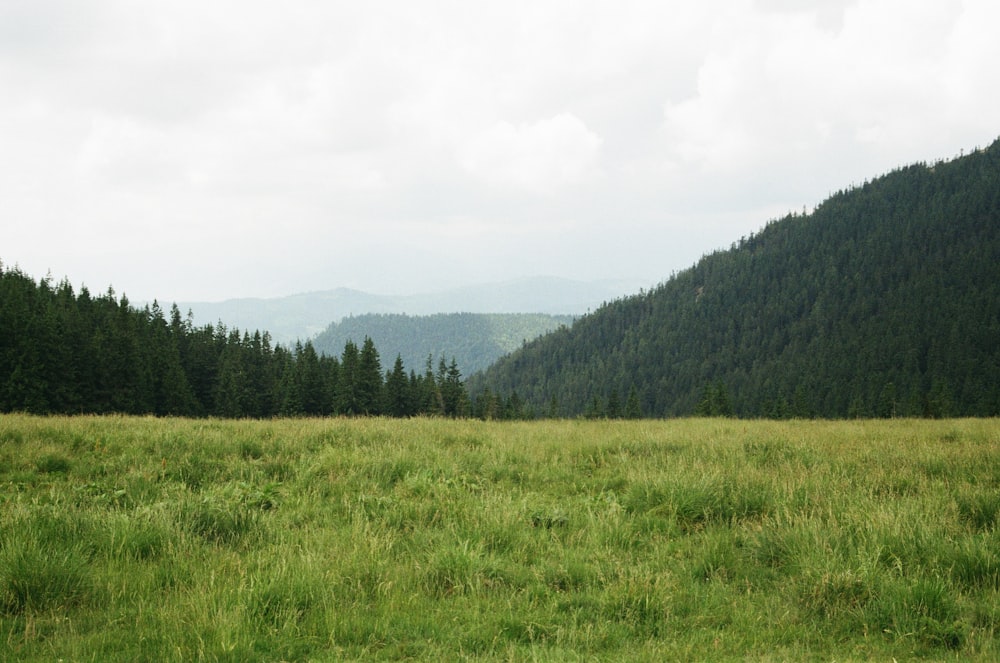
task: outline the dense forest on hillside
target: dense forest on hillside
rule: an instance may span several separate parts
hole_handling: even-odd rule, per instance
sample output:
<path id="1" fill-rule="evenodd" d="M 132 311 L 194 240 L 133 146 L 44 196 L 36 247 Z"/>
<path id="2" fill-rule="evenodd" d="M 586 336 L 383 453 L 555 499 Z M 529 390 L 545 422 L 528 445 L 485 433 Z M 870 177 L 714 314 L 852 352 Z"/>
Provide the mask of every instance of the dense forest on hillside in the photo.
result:
<path id="1" fill-rule="evenodd" d="M 743 416 L 979 416 L 1000 414 L 1000 143 L 947 162 L 912 165 L 834 195 L 809 214 L 790 215 L 709 256 L 650 291 L 614 301 L 567 327 L 527 345 L 469 381 L 470 392 L 515 393 L 533 410 L 568 415 L 605 412 L 633 395 L 645 415 L 732 414 Z"/>
<path id="2" fill-rule="evenodd" d="M 291 349 L 272 344 L 269 334 L 241 332 L 223 325 L 195 327 L 174 305 L 167 314 L 156 304 L 138 309 L 111 290 L 95 298 L 85 287 L 77 294 L 67 280 L 54 284 L 47 278 L 37 282 L 16 269 L 6 269 L 0 263 L 0 412 L 63 413 L 111 413 L 230 417 L 315 416 L 332 414 L 410 416 L 420 414 L 466 416 L 472 410 L 457 363 L 440 358 L 435 366 L 429 356 L 424 370 L 407 372 L 400 358 L 384 374 L 377 348 L 371 338 L 344 344 L 341 355 L 318 353 L 311 343 L 298 343 Z"/>
<path id="3" fill-rule="evenodd" d="M 499 358 L 543 334 L 573 322 L 573 316 L 556 316 L 544 314 L 498 314 L 452 313 L 421 316 L 411 316 L 403 314 L 371 314 L 352 316 L 332 324 L 323 332 L 311 340 L 315 348 L 319 353 L 336 354 L 349 340 L 359 344 L 367 336 L 388 356 L 400 355 L 406 365 L 421 366 L 428 356 L 446 356 L 454 359 L 468 374 L 483 370 Z"/>

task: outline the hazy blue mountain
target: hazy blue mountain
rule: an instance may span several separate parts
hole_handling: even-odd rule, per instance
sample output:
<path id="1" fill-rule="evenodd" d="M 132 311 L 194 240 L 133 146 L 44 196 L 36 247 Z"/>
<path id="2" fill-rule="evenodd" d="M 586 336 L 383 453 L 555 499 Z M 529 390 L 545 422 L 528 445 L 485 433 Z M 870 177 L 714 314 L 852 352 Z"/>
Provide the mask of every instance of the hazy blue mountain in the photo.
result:
<path id="1" fill-rule="evenodd" d="M 437 370 L 437 363 L 442 357 L 449 363 L 453 358 L 465 376 L 484 369 L 500 357 L 520 347 L 525 343 L 562 326 L 572 324 L 574 317 L 532 313 L 452 313 L 424 316 L 410 316 L 402 314 L 369 314 L 345 318 L 329 327 L 312 340 L 316 351 L 333 356 L 341 355 L 347 340 L 360 346 L 366 336 L 371 338 L 379 352 L 384 369 L 390 369 L 398 354 L 407 368 L 423 373 L 428 356 L 433 356 L 432 369 Z"/>
<path id="2" fill-rule="evenodd" d="M 610 301 L 650 285 L 628 280 L 587 282 L 551 277 L 534 277 L 492 284 L 457 287 L 446 291 L 408 295 L 380 295 L 344 288 L 273 298 L 245 298 L 214 302 L 177 302 L 182 313 L 193 312 L 195 325 L 214 324 L 221 321 L 227 326 L 247 330 L 267 330 L 275 341 L 285 344 L 314 337 L 330 325 L 347 317 L 368 314 L 405 314 L 413 316 L 447 313 L 542 313 L 554 315 L 581 315 Z"/>

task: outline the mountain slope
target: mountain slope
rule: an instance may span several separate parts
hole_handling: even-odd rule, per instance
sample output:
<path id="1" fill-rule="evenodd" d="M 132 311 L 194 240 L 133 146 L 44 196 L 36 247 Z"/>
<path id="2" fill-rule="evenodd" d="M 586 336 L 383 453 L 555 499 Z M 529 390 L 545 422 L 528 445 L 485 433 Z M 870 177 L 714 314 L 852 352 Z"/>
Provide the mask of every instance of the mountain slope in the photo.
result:
<path id="1" fill-rule="evenodd" d="M 331 325 L 312 340 L 316 351 L 338 357 L 349 339 L 360 346 L 366 336 L 371 338 L 379 350 L 383 364 L 389 368 L 397 355 L 401 356 L 405 365 L 419 372 L 424 368 L 428 356 L 433 356 L 435 371 L 439 359 L 443 357 L 448 363 L 453 358 L 465 375 L 484 369 L 497 359 L 521 346 L 525 342 L 573 321 L 573 316 L 554 316 L 543 314 L 487 314 L 454 313 L 425 316 L 409 316 L 401 314 L 372 314 L 349 317 Z"/>
<path id="2" fill-rule="evenodd" d="M 612 398 L 621 401 L 634 388 L 645 415 L 679 415 L 721 408 L 745 416 L 1000 415 L 1000 194 L 1000 140 L 989 148 L 952 161 L 909 166 L 830 198 L 809 215 L 787 217 L 734 244 L 730 250 L 714 253 L 647 293 L 617 300 L 512 354 L 469 382 L 471 391 L 516 392 L 538 411 L 547 411 L 553 402 L 561 415 L 578 414 Z"/>
<path id="3" fill-rule="evenodd" d="M 398 296 L 372 294 L 345 288 L 264 299 L 245 298 L 214 302 L 178 302 L 181 312 L 192 311 L 195 325 L 214 324 L 222 320 L 227 326 L 250 330 L 267 330 L 276 342 L 289 343 L 310 338 L 326 329 L 328 325 L 348 317 L 372 313 L 391 314 L 430 315 L 440 313 L 544 313 L 554 315 L 580 315 L 598 307 L 603 303 L 638 288 L 638 284 L 630 281 L 614 282 L 606 281 L 586 282 L 550 277 L 534 277 L 493 284 L 457 287 L 443 292 Z"/>

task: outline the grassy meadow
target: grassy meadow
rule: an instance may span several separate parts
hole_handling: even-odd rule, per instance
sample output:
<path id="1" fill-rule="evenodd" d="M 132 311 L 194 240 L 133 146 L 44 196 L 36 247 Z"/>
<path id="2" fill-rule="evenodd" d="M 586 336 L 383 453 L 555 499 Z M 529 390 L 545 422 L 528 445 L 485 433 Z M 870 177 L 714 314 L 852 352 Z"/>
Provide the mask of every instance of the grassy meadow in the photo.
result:
<path id="1" fill-rule="evenodd" d="M 724 420 L 484 422 L 429 419 L 351 419 L 247 421 L 0 415 L 0 660 L 31 661 L 582 660 L 726 660 L 999 659 L 1000 648 L 1000 424 L 997 420 L 786 422 Z"/>

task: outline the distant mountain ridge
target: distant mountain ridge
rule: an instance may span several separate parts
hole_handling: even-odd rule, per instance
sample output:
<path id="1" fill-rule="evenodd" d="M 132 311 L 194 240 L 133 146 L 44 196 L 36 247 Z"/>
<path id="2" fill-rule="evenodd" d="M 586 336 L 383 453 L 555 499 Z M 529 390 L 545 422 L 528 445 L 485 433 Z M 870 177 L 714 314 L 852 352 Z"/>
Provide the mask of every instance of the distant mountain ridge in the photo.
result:
<path id="1" fill-rule="evenodd" d="M 391 368 L 396 356 L 400 356 L 407 370 L 424 371 L 428 357 L 432 358 L 432 369 L 437 370 L 440 359 L 450 362 L 453 358 L 464 376 L 483 370 L 500 357 L 546 333 L 573 323 L 574 317 L 532 313 L 452 313 L 424 316 L 410 316 L 403 314 L 370 314 L 345 318 L 331 325 L 311 341 L 317 352 L 331 356 L 340 356 L 348 340 L 360 347 L 366 337 L 371 338 L 379 352 L 384 369 Z"/>
<path id="2" fill-rule="evenodd" d="M 574 415 L 619 411 L 626 401 L 637 403 L 646 416 L 705 414 L 793 417 L 1000 416 L 1000 139 L 987 148 L 953 160 L 905 167 L 828 198 L 809 215 L 790 215 L 735 243 L 730 250 L 715 252 L 650 291 L 616 300 L 507 356 L 469 381 L 470 393 L 518 394 L 534 412 Z"/>
<path id="3" fill-rule="evenodd" d="M 369 314 L 406 314 L 412 316 L 452 313 L 536 313 L 577 316 L 597 308 L 602 304 L 647 286 L 634 280 L 599 281 L 589 282 L 552 277 L 533 277 L 492 284 L 464 286 L 439 292 L 408 295 L 380 295 L 344 288 L 273 298 L 245 298 L 214 302 L 177 302 L 182 313 L 192 312 L 195 325 L 214 324 L 220 321 L 232 329 L 268 331 L 276 342 L 287 344 L 309 339 L 347 317 Z"/>

